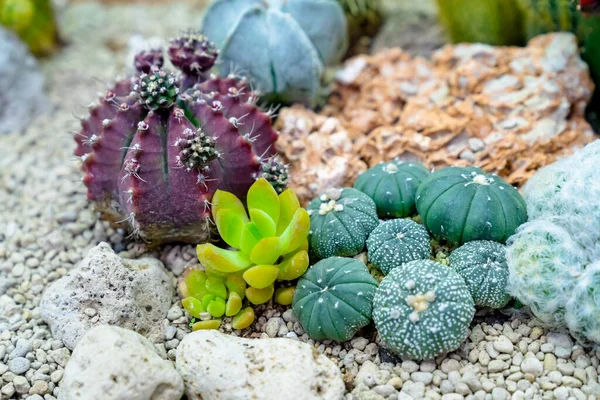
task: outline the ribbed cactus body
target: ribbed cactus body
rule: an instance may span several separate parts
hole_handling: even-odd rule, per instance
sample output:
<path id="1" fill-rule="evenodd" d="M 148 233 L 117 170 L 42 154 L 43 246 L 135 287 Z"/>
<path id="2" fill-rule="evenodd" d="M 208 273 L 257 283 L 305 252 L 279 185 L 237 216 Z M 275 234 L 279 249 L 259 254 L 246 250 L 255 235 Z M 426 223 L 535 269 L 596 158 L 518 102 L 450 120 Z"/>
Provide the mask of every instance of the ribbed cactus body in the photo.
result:
<path id="1" fill-rule="evenodd" d="M 136 78 L 119 82 L 90 109 L 90 117 L 82 121 L 82 129 L 76 137 L 78 145 L 75 154 L 83 160 L 84 182 L 88 189 L 88 197 L 107 218 L 113 222 L 126 224 L 134 235 L 155 243 L 174 241 L 202 242 L 207 240 L 210 232 L 210 200 L 217 189 L 229 191 L 243 197 L 260 172 L 262 163 L 275 153 L 274 143 L 277 136 L 271 126 L 271 119 L 255 106 L 256 97 L 247 87 L 246 83 L 230 77 L 224 78 L 213 77 L 180 94 L 174 89 L 171 76 L 155 66 L 148 76 L 143 73 Z M 181 86 L 187 77 L 179 77 L 176 84 Z M 153 81 L 147 77 L 158 76 Z"/>
<path id="2" fill-rule="evenodd" d="M 240 70 L 250 75 L 260 90 L 272 99 L 284 102 L 302 102 L 306 104 L 314 104 L 320 87 L 320 82 L 325 66 L 337 63 L 345 52 L 347 45 L 347 23 L 341 7 L 335 0 L 218 0 L 211 5 L 207 11 L 203 25 L 203 33 L 214 42 L 220 51 L 221 71 L 226 74 L 234 70 Z"/>
<path id="3" fill-rule="evenodd" d="M 518 0 L 520 6 L 524 16 L 524 26 L 526 38 L 530 39 L 538 35 L 553 32 L 565 31 L 574 33 L 581 38 L 581 15 L 577 9 L 577 2 L 570 0 Z"/>

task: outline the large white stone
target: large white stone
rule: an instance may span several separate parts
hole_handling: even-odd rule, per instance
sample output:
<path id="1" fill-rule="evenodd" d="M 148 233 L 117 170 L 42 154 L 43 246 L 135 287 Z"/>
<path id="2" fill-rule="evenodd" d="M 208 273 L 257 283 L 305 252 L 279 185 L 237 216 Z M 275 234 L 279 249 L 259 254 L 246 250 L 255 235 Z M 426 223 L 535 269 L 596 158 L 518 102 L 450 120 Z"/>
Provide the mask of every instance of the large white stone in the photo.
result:
<path id="1" fill-rule="evenodd" d="M 55 338 L 62 340 L 66 347 L 73 349 L 81 337 L 93 327 L 102 324 L 115 325 L 130 329 L 148 337 L 161 336 L 161 322 L 165 317 L 171 305 L 173 292 L 171 281 L 160 261 L 152 258 L 134 260 L 122 259 L 114 253 L 108 244 L 102 243 L 92 249 L 75 269 L 57 281 L 44 292 L 40 306 L 40 313 L 45 322 L 49 325 Z"/>
<path id="2" fill-rule="evenodd" d="M 88 399 L 119 400 L 178 400 L 183 396 L 184 387 L 182 379 L 170 361 L 163 360 L 157 353 L 152 343 L 142 336 L 132 331 L 114 326 L 102 325 L 91 329 L 79 342 L 66 366 L 60 388 L 59 400 L 84 400 Z"/>
<path id="3" fill-rule="evenodd" d="M 214 330 L 195 332 L 186 336 L 178 346 L 176 365 L 184 380 L 188 400 L 229 400 L 250 399 L 273 400 L 338 400 L 343 398 L 345 387 L 339 368 L 330 360 L 308 344 L 283 338 L 269 339 L 246 339 L 223 334 Z"/>

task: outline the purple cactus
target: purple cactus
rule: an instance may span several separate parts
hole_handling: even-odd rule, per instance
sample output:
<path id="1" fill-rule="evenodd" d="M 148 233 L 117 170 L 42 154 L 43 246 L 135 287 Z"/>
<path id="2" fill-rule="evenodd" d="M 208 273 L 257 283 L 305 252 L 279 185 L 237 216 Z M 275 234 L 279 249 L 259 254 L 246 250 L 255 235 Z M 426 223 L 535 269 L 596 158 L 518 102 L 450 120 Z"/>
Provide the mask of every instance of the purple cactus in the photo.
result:
<path id="1" fill-rule="evenodd" d="M 150 50 L 142 51 L 135 56 L 134 61 L 134 66 L 137 72 L 142 72 L 148 74 L 152 67 L 156 67 L 161 68 L 164 64 L 164 57 L 162 49 L 152 49 Z"/>
<path id="2" fill-rule="evenodd" d="M 210 239 L 211 227 L 210 201 L 217 188 L 229 191 L 242 198 L 261 171 L 262 163 L 274 155 L 277 135 L 272 127 L 270 117 L 257 108 L 255 94 L 250 92 L 245 81 L 214 76 L 186 91 L 179 93 L 182 80 L 158 68 L 157 62 L 146 72 L 140 68 L 141 74 L 137 77 L 119 82 L 90 108 L 90 116 L 82 122 L 82 129 L 76 137 L 77 145 L 75 153 L 83 162 L 84 182 L 88 189 L 88 197 L 106 219 L 130 229 L 132 235 L 156 244 L 173 241 L 200 243 Z"/>
<path id="3" fill-rule="evenodd" d="M 218 56 L 218 51 L 213 43 L 204 36 L 196 33 L 190 32 L 182 35 L 172 40 L 169 45 L 168 52 L 171 61 L 174 66 L 183 72 L 183 77 L 182 88 L 187 89 L 196 84 L 206 80 L 206 74 L 213 66 Z"/>

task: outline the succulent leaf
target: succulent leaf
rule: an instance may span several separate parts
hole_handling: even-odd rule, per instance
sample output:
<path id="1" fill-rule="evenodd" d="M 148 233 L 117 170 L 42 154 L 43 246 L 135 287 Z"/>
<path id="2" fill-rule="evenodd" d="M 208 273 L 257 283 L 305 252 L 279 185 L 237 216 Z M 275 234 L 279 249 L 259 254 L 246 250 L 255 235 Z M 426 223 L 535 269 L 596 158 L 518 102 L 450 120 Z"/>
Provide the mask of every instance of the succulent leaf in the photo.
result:
<path id="1" fill-rule="evenodd" d="M 212 201 L 212 208 L 213 218 L 217 221 L 217 213 L 221 210 L 227 209 L 232 211 L 246 224 L 249 220 L 245 209 L 243 204 L 238 197 L 231 193 L 226 191 L 221 190 L 217 190 L 213 196 Z"/>
<path id="2" fill-rule="evenodd" d="M 280 241 L 283 255 L 289 253 L 301 246 L 306 239 L 310 229 L 310 217 L 305 209 L 299 207 L 296 211 L 290 223 L 284 232 L 280 236 Z"/>
<path id="3" fill-rule="evenodd" d="M 241 244 L 241 237 L 245 224 L 242 218 L 234 210 L 228 209 L 222 209 L 217 212 L 215 223 L 222 239 L 229 245 L 235 248 L 240 248 Z"/>
<path id="4" fill-rule="evenodd" d="M 201 301 L 194 297 L 188 297 L 181 301 L 182 305 L 187 312 L 192 316 L 196 318 L 200 318 L 200 314 L 206 311 L 201 302 Z"/>
<path id="5" fill-rule="evenodd" d="M 240 248 L 243 253 L 249 256 L 252 250 L 260 240 L 262 237 L 258 228 L 254 222 L 249 222 L 251 223 L 246 224 L 242 231 L 241 236 Z"/>
<path id="6" fill-rule="evenodd" d="M 183 278 L 180 280 L 179 285 L 181 296 L 185 298 L 188 297 L 202 298 L 208 292 L 205 287 L 205 283 L 207 279 L 207 277 L 204 271 L 197 269 L 187 268 L 184 272 Z"/>
<path id="7" fill-rule="evenodd" d="M 274 264 L 281 255 L 280 237 L 270 237 L 268 238 L 263 238 L 255 245 L 250 254 L 250 261 L 253 263 L 258 265 L 263 264 L 267 265 Z"/>
<path id="8" fill-rule="evenodd" d="M 205 283 L 205 286 L 208 292 L 213 295 L 222 298 L 227 298 L 227 289 L 225 285 L 223 277 L 209 276 L 208 277 Z"/>
<path id="9" fill-rule="evenodd" d="M 209 303 L 207 307 L 207 311 L 211 316 L 215 318 L 219 318 L 223 316 L 225 314 L 226 306 L 225 301 L 221 298 L 217 297 Z"/>
<path id="10" fill-rule="evenodd" d="M 257 209 L 267 214 L 276 225 L 279 222 L 280 210 L 279 199 L 276 191 L 266 179 L 260 178 L 251 186 L 248 192 L 247 199 L 248 208 L 250 212 L 254 209 Z"/>
<path id="11" fill-rule="evenodd" d="M 285 258 L 279 265 L 278 263 L 279 271 L 278 280 L 293 280 L 298 278 L 302 276 L 306 271 L 309 265 L 309 259 L 308 254 L 306 250 L 301 250 L 294 254 Z"/>
<path id="12" fill-rule="evenodd" d="M 242 297 L 237 293 L 232 291 L 229 294 L 228 300 L 226 304 L 225 315 L 229 317 L 233 316 L 237 314 L 238 314 L 241 309 L 242 305 Z"/>
<path id="13" fill-rule="evenodd" d="M 263 238 L 275 236 L 276 232 L 276 225 L 272 218 L 268 214 L 261 210 L 257 209 L 250 209 L 249 213 L 251 217 L 251 221 L 255 224 Z"/>
<path id="14" fill-rule="evenodd" d="M 257 305 L 263 304 L 267 302 L 273 296 L 274 292 L 274 287 L 275 286 L 271 285 L 265 288 L 261 289 L 250 287 L 246 288 L 246 297 L 252 304 Z"/>
<path id="15" fill-rule="evenodd" d="M 281 235 L 286 228 L 287 228 L 295 214 L 296 210 L 300 208 L 300 203 L 295 193 L 292 189 L 288 189 L 279 195 L 280 212 L 280 216 L 277 228 L 277 234 Z"/>
<path id="16" fill-rule="evenodd" d="M 226 282 L 226 286 L 230 293 L 233 292 L 237 293 L 242 300 L 245 296 L 246 284 L 241 274 L 232 274 L 227 276 Z"/>
<path id="17" fill-rule="evenodd" d="M 252 287 L 258 289 L 263 289 L 273 284 L 277 278 L 280 270 L 277 266 L 271 265 L 257 265 L 250 268 L 244 272 L 243 277 L 246 282 Z"/>
<path id="18" fill-rule="evenodd" d="M 295 287 L 288 287 L 284 288 L 279 288 L 275 291 L 274 298 L 275 302 L 278 304 L 283 305 L 287 305 L 285 306 L 292 304 L 295 291 Z"/>
<path id="19" fill-rule="evenodd" d="M 255 316 L 254 311 L 252 307 L 246 307 L 236 315 L 232 319 L 232 327 L 237 330 L 241 330 L 246 328 L 250 326 L 254 322 Z"/>
<path id="20" fill-rule="evenodd" d="M 209 329 L 218 329 L 220 326 L 221 320 L 219 319 L 211 319 L 213 320 L 208 320 L 196 322 L 192 327 L 193 331 Z"/>
<path id="21" fill-rule="evenodd" d="M 246 269 L 251 265 L 251 261 L 241 252 L 221 249 L 211 244 L 202 244 L 197 246 L 197 253 L 199 261 L 208 269 L 225 273 L 237 272 Z"/>

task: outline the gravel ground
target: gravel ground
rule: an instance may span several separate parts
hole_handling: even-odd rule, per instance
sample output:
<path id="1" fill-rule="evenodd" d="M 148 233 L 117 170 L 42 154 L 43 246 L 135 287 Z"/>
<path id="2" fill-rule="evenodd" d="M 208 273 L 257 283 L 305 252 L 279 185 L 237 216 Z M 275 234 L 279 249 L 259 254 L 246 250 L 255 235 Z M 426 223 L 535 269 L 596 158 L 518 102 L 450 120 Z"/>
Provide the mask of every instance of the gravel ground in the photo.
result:
<path id="1" fill-rule="evenodd" d="M 81 106 L 90 102 L 98 91 L 103 91 L 105 82 L 121 70 L 127 47 L 127 39 L 132 33 L 168 37 L 183 28 L 197 24 L 199 14 L 185 5 L 169 8 L 169 20 L 162 20 L 165 9 L 158 7 L 122 6 L 107 10 L 95 4 L 81 4 L 69 10 L 62 18 L 64 35 L 69 44 L 61 53 L 43 65 L 53 106 L 50 114 L 38 117 L 26 132 L 0 137 L 0 398 L 5 399 L 22 398 L 51 400 L 57 397 L 64 367 L 69 359 L 70 351 L 52 337 L 49 329 L 40 318 L 38 306 L 42 292 L 47 285 L 64 275 L 79 262 L 88 250 L 102 241 L 108 242 L 121 256 L 133 258 L 148 254 L 160 258 L 172 272 L 173 284 L 185 265 L 196 263 L 193 246 L 171 246 L 150 250 L 144 245 L 128 241 L 124 232 L 113 229 L 98 220 L 85 199 L 85 189 L 81 183 L 78 163 L 72 155 L 74 143 L 69 133 L 79 125 L 72 112 L 85 114 Z M 368 329 L 348 343 L 316 343 L 317 348 L 339 363 L 348 387 L 347 399 L 510 399 L 595 399 L 600 397 L 598 378 L 600 354 L 574 345 L 568 335 L 547 332 L 525 318 L 498 318 L 496 324 L 488 317 L 485 322 L 474 324 L 469 338 L 458 351 L 436 360 L 419 363 L 394 359 L 376 343 L 374 330 Z M 286 337 L 312 343 L 290 310 L 268 305 L 257 308 L 257 321 L 251 328 L 239 334 L 251 337 Z M 175 297 L 173 305 L 164 321 L 165 337 L 155 345 L 162 357 L 174 360 L 176 346 L 189 331 L 188 320 Z M 230 331 L 231 327 L 224 323 L 224 330 Z"/>

